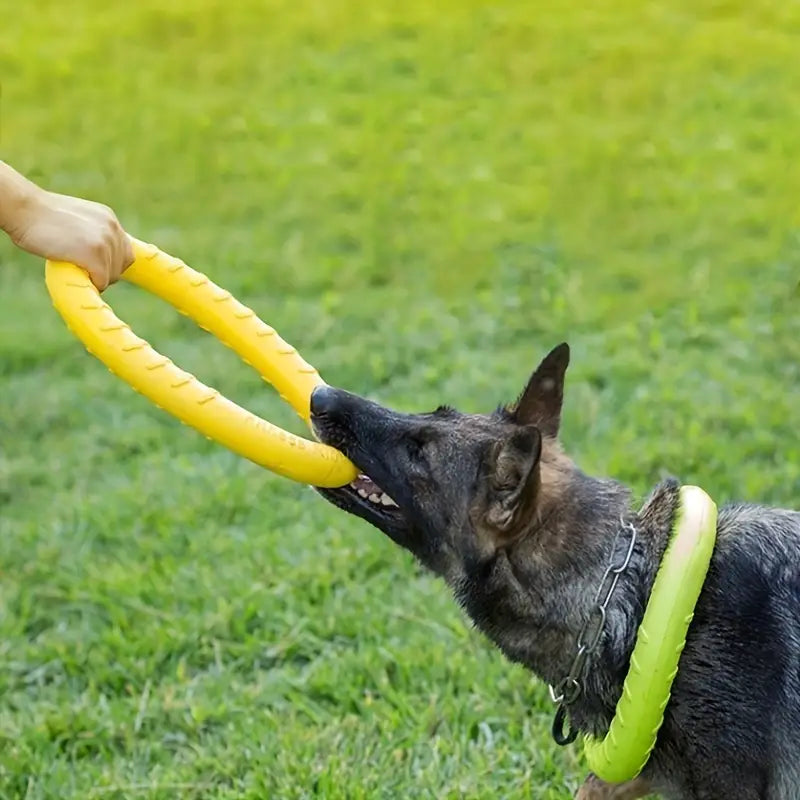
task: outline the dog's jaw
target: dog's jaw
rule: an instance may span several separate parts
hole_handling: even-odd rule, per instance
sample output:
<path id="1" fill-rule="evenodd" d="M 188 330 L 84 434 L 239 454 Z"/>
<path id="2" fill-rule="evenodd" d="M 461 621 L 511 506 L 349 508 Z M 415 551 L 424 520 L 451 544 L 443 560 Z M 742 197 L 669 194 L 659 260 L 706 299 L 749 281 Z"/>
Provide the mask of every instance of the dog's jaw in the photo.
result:
<path id="1" fill-rule="evenodd" d="M 409 526 L 404 514 L 398 505 L 385 505 L 361 496 L 354 482 L 346 486 L 334 489 L 314 487 L 319 494 L 334 505 L 347 512 L 363 519 L 393 538 L 400 533 L 406 531 Z M 389 496 L 381 491 L 381 496 Z"/>
<path id="2" fill-rule="evenodd" d="M 394 539 L 406 535 L 410 529 L 410 524 L 400 505 L 373 479 L 363 471 L 356 479 L 349 484 L 335 489 L 314 487 L 319 494 L 338 508 L 363 519 Z M 320 441 L 340 450 L 352 459 L 354 455 L 349 439 L 339 427 L 330 424 L 323 415 L 312 415 L 311 421 L 314 433 Z M 356 466 L 361 470 L 362 466 L 356 462 Z"/>

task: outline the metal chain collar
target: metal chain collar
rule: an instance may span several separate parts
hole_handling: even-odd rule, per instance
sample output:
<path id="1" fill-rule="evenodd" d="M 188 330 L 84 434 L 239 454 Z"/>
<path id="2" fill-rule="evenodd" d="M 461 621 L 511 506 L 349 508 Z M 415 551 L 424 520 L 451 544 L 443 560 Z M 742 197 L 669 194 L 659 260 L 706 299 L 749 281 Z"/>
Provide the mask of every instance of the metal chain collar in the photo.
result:
<path id="1" fill-rule="evenodd" d="M 577 730 L 570 726 L 569 732 L 565 734 L 564 727 L 568 707 L 578 699 L 584 690 L 583 682 L 588 662 L 599 646 L 605 629 L 608 607 L 621 576 L 629 565 L 637 538 L 637 530 L 633 524 L 621 518 L 621 525 L 616 534 L 611 549 L 611 562 L 604 573 L 597 591 L 588 617 L 577 637 L 577 649 L 568 673 L 555 687 L 549 686 L 551 699 L 557 704 L 552 730 L 553 737 L 557 744 L 563 746 L 571 744 L 577 737 Z M 618 565 L 614 560 L 614 554 L 623 531 L 627 531 L 630 539 L 624 558 Z"/>

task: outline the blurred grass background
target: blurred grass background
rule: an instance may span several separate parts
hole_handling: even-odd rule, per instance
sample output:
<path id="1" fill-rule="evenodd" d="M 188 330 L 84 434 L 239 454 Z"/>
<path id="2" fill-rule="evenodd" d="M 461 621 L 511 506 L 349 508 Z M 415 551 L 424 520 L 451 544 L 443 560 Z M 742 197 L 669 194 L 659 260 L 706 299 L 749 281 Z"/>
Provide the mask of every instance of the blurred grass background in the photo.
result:
<path id="1" fill-rule="evenodd" d="M 795 287 L 800 276 L 800 59 L 797 3 L 599 0 L 587 7 L 473 0 L 364 4 L 341 0 L 139 3 L 40 2 L 16 5 L 0 26 L 0 156 L 48 188 L 107 202 L 130 232 L 184 259 L 252 306 L 332 382 L 411 411 L 447 402 L 474 412 L 514 397 L 541 356 L 562 338 L 574 346 L 563 432 L 567 447 L 585 469 L 626 480 L 642 496 L 666 471 L 703 486 L 720 501 L 736 497 L 796 507 L 800 480 L 800 328 Z M 580 754 L 552 744 L 545 688 L 470 630 L 446 590 L 373 530 L 292 485 L 226 453 L 150 406 L 82 351 L 48 303 L 40 264 L 1 241 L 0 255 L 0 798 L 568 797 L 583 777 Z M 234 356 L 161 303 L 122 284 L 108 293 L 113 306 L 156 346 L 247 407 L 299 432 L 299 422 Z"/>

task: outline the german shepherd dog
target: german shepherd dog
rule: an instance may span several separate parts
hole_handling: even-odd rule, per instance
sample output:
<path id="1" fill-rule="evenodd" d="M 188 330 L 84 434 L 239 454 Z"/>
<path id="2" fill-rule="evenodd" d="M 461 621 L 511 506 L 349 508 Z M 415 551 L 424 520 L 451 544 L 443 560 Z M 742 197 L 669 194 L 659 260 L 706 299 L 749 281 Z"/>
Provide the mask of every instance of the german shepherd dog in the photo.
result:
<path id="1" fill-rule="evenodd" d="M 630 560 L 611 599 L 602 636 L 585 673 L 581 695 L 567 707 L 572 726 L 580 732 L 604 736 L 613 717 L 651 586 L 669 537 L 678 499 L 679 482 L 670 479 L 659 484 L 639 511 L 632 507 L 631 491 L 616 481 L 584 475 L 563 452 L 558 436 L 569 347 L 561 343 L 540 363 L 517 402 L 487 415 L 463 414 L 447 406 L 422 415 L 399 413 L 345 391 L 323 385 L 311 397 L 312 423 L 320 440 L 344 452 L 364 474 L 346 488 L 317 490 L 331 503 L 370 522 L 445 580 L 471 619 L 511 660 L 522 664 L 553 686 L 569 673 L 579 633 L 592 612 L 595 595 L 607 565 L 623 557 L 629 543 L 617 535 L 621 525 L 633 525 L 638 533 Z M 623 785 L 609 785 L 589 775 L 576 797 L 634 800 L 652 792 L 680 800 L 800 800 L 800 512 L 737 503 L 719 510 L 717 542 L 654 751 L 639 778 Z"/>

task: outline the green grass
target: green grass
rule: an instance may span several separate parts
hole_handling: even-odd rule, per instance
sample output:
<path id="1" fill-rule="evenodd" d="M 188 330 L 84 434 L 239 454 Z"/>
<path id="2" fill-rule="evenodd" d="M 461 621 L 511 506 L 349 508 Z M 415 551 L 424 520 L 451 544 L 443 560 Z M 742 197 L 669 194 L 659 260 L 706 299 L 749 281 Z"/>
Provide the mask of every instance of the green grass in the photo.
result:
<path id="1" fill-rule="evenodd" d="M 565 444 L 587 471 L 615 475 L 642 495 L 666 471 L 702 485 L 718 499 L 740 498 L 796 506 L 800 484 L 800 317 L 795 289 L 800 273 L 800 60 L 797 55 L 800 9 L 791 3 L 601 1 L 544 8 L 527 2 L 361 3 L 330 0 L 117 3 L 41 1 L 17 5 L 0 26 L 0 155 L 48 187 L 112 204 L 128 229 L 209 274 L 270 322 L 334 383 L 412 411 L 445 402 L 480 411 L 516 394 L 539 357 L 564 337 L 574 345 L 564 424 Z M 151 407 L 82 351 L 48 303 L 40 264 L 0 241 L 0 798 L 565 798 L 586 770 L 576 749 L 558 750 L 549 738 L 550 706 L 543 686 L 472 632 L 445 589 L 375 531 L 327 506 L 312 493 L 239 460 Z M 174 359 L 260 414 L 301 432 L 288 410 L 234 356 L 154 299 L 122 285 L 107 295 L 120 314 Z"/>

